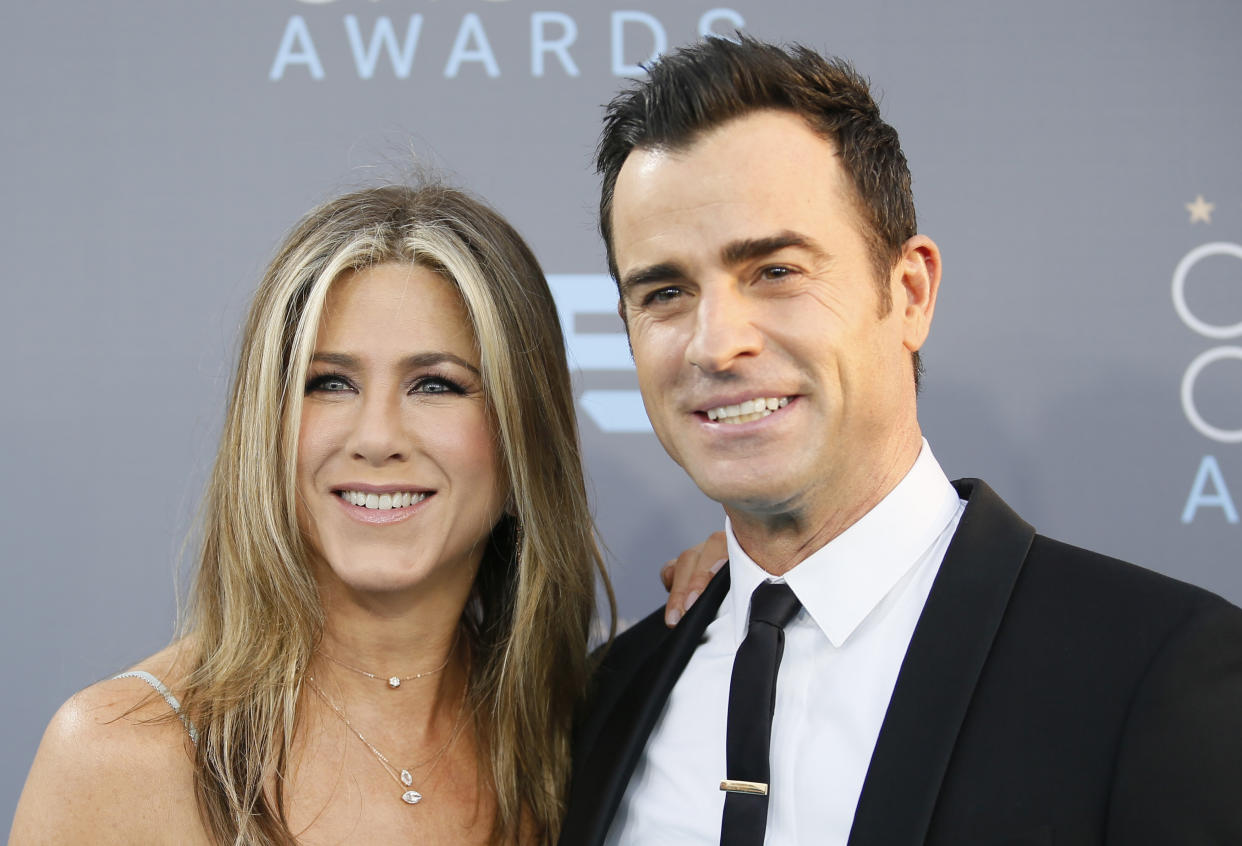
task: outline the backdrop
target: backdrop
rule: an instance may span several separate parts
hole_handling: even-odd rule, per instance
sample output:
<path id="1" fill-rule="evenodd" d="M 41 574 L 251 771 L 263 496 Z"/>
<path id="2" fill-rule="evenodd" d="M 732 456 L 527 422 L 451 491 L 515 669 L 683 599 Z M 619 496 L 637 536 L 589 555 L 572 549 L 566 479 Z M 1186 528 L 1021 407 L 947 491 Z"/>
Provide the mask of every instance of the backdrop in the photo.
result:
<path id="1" fill-rule="evenodd" d="M 5 271 L 0 393 L 0 635 L 5 683 L 0 691 L 0 823 L 6 826 L 45 722 L 68 694 L 158 649 L 172 634 L 179 558 L 214 451 L 243 308 L 278 240 L 304 211 L 332 194 L 429 165 L 491 200 L 529 239 L 555 286 L 576 366 L 581 430 L 596 512 L 625 618 L 638 617 L 659 602 L 658 564 L 719 526 L 721 513 L 671 464 L 646 426 L 593 223 L 598 184 L 589 164 L 603 103 L 655 53 L 710 32 L 797 41 L 851 58 L 872 80 L 911 160 L 921 229 L 939 241 L 946 266 L 920 407 L 926 435 L 949 476 L 981 475 L 1043 532 L 1242 598 L 1242 169 L 1239 165 L 1242 6 L 1234 0 L 1042 0 L 1038 3 L 979 0 L 573 2 L 453 0 L 134 0 L 124 3 L 6 3 L 0 33 Z"/>

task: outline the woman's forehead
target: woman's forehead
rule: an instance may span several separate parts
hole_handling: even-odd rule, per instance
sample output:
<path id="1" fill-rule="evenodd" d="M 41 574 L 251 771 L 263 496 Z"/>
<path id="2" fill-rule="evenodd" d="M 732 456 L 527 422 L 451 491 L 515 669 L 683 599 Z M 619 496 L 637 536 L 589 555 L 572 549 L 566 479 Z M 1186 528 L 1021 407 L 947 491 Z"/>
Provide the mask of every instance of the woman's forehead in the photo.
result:
<path id="1" fill-rule="evenodd" d="M 465 305 L 456 286 L 441 274 L 421 265 L 389 262 L 353 271 L 337 279 L 328 291 L 317 337 L 316 351 L 343 346 L 358 351 L 372 350 L 378 354 L 389 352 L 404 353 L 416 348 L 442 348 L 461 353 L 468 350 L 477 362 L 475 336 Z"/>

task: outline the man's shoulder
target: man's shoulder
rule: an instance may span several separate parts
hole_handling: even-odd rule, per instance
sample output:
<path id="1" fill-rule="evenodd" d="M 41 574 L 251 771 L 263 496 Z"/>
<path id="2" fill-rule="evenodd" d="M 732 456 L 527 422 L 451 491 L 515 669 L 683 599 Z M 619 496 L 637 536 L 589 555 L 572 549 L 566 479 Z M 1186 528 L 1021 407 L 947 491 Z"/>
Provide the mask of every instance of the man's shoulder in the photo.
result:
<path id="1" fill-rule="evenodd" d="M 636 622 L 627 625 L 608 643 L 600 647 L 596 653 L 596 679 L 632 673 L 648 659 L 670 635 L 672 630 L 667 627 L 664 620 L 664 608 L 662 606 Z"/>
<path id="2" fill-rule="evenodd" d="M 1202 606 L 1233 606 L 1229 601 L 1208 590 L 1154 570 L 1036 533 L 1027 556 L 1026 569 L 1042 583 L 1056 583 L 1074 591 L 1088 601 L 1093 601 L 1094 595 L 1107 594 L 1114 602 L 1159 609 L 1189 609 Z"/>
<path id="3" fill-rule="evenodd" d="M 974 529 L 973 538 L 989 538 L 992 531 L 1024 527 L 1029 543 L 1015 588 L 1020 594 L 1031 593 L 1053 599 L 1062 605 L 1083 605 L 1098 611 L 1101 597 L 1108 597 L 1108 604 L 1159 615 L 1208 606 L 1233 607 L 1227 600 L 1205 589 L 1145 567 L 1040 534 L 1030 527 L 985 483 L 977 479 L 960 479 L 953 483 L 968 503 L 959 532 L 973 518 L 982 518 L 981 526 Z"/>
<path id="4" fill-rule="evenodd" d="M 1118 624 L 1126 620 L 1146 626 L 1174 626 L 1200 612 L 1242 616 L 1242 610 L 1224 598 L 1206 589 L 1133 563 L 1037 534 L 1032 543 L 1015 596 L 1032 593 L 1047 602 L 1054 602 L 1067 614 L 1079 613 Z"/>

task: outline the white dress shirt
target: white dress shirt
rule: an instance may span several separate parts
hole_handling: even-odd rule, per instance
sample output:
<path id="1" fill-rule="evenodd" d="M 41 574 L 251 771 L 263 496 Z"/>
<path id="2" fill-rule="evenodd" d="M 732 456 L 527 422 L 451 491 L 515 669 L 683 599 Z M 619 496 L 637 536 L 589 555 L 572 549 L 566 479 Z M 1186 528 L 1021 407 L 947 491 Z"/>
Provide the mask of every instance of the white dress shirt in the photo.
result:
<path id="1" fill-rule="evenodd" d="M 861 519 L 783 576 L 804 607 L 787 627 L 771 736 L 771 784 L 765 846 L 845 845 L 866 773 L 905 652 L 965 503 L 960 500 L 924 441 L 918 460 L 896 488 Z M 718 783 L 724 778 L 728 694 L 734 656 L 747 631 L 750 595 L 762 580 L 776 581 L 741 550 L 726 519 L 731 585 L 715 618 L 678 681 L 637 765 L 606 841 L 609 846 L 718 844 L 724 799 Z"/>

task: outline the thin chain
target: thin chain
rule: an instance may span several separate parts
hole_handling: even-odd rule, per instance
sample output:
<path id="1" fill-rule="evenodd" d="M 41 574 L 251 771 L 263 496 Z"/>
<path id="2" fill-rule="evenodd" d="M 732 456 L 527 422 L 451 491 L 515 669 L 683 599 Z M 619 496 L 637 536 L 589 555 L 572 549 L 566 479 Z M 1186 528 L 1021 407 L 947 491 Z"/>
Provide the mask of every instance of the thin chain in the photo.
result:
<path id="1" fill-rule="evenodd" d="M 307 676 L 308 685 L 331 709 L 344 724 L 371 752 L 390 776 L 400 785 L 407 788 L 412 787 L 412 779 L 406 781 L 386 756 L 368 740 L 349 720 L 342 707 L 336 703 L 318 686 L 313 676 Z M 432 768 L 424 775 L 424 780 L 429 780 L 434 771 L 456 739 L 462 728 L 468 685 L 464 685 L 456 719 L 448 739 L 433 757 L 403 769 L 399 772 L 406 774 L 430 764 Z M 406 799 L 406 793 L 402 798 L 409 804 L 415 804 L 422 799 L 421 794 L 414 793 L 418 797 L 412 801 Z"/>
<path id="2" fill-rule="evenodd" d="M 321 650 L 319 654 L 336 664 L 344 668 L 360 674 L 371 679 L 384 681 L 393 689 L 398 688 L 402 682 L 420 679 L 437 673 L 443 670 L 454 656 L 461 632 L 459 628 L 453 645 L 443 663 L 436 668 L 405 677 L 393 676 L 383 676 L 353 666 Z"/>

